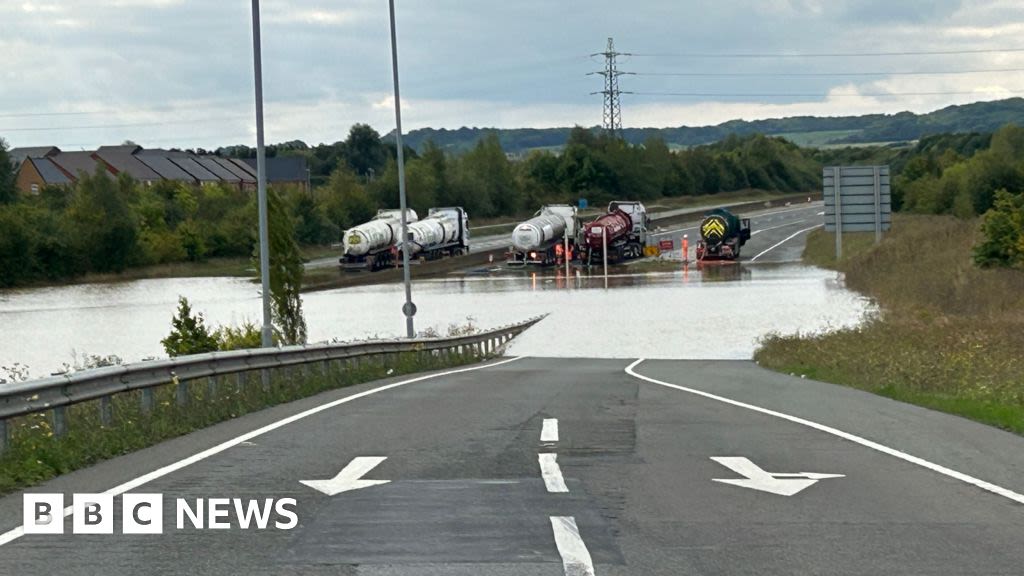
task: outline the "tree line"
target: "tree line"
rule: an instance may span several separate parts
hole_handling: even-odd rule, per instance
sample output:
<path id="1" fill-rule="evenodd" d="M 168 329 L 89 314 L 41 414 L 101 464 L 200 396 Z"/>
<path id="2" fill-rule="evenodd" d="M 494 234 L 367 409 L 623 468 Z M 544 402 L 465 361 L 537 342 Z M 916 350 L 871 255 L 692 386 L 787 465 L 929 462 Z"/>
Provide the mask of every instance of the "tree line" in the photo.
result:
<path id="1" fill-rule="evenodd" d="M 637 145 L 579 127 L 571 130 L 560 153 L 536 150 L 523 157 L 509 158 L 494 133 L 480 139 L 466 154 L 452 155 L 428 141 L 419 152 L 407 148 L 406 178 L 409 206 L 421 213 L 434 206 L 462 205 L 473 218 L 525 216 L 547 203 L 576 203 L 582 198 L 597 206 L 614 199 L 646 200 L 748 189 L 798 193 L 820 189 L 822 165 L 889 162 L 894 168 L 893 195 L 895 209 L 971 217 L 994 211 L 985 228 L 993 243 L 979 248 L 979 263 L 1021 265 L 1021 195 L 1024 190 L 1024 130 L 1009 125 L 994 134 L 951 134 L 926 137 L 912 148 L 874 147 L 831 149 L 802 148 L 786 140 L 762 135 L 730 136 L 715 144 L 675 150 L 656 137 Z M 256 237 L 254 193 L 223 185 L 194 186 L 168 180 L 144 187 L 123 174 L 115 178 L 104 170 L 82 175 L 73 186 L 44 188 L 38 195 L 21 195 L 15 190 L 13 168 L 0 140 L 0 286 L 62 281 L 90 273 L 119 272 L 132 267 L 224 257 L 250 257 Z M 302 245 L 326 245 L 340 241 L 342 231 L 372 217 L 378 209 L 398 207 L 398 180 L 394 146 L 366 124 L 356 124 L 344 141 L 310 148 L 298 141 L 271 147 L 271 155 L 306 155 L 318 184 L 309 192 L 287 187 L 274 189 L 295 241 Z M 245 156 L 252 151 L 237 146 L 218 153 Z"/>

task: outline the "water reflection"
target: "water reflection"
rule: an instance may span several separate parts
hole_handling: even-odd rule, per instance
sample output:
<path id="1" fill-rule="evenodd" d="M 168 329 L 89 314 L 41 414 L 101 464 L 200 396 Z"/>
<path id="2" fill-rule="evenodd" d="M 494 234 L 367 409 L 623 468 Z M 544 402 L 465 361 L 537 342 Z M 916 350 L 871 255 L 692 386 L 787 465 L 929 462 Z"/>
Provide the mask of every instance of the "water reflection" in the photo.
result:
<path id="1" fill-rule="evenodd" d="M 444 334 L 452 324 L 501 325 L 548 312 L 551 316 L 519 339 L 510 350 L 515 354 L 572 357 L 749 358 L 759 337 L 772 331 L 787 333 L 856 324 L 868 309 L 867 301 L 843 288 L 832 272 L 798 266 L 724 266 L 680 268 L 670 271 L 630 275 L 626 266 L 606 276 L 586 270 L 512 271 L 497 267 L 471 275 L 415 282 L 414 299 L 418 305 L 417 330 L 432 328 Z M 70 362 L 73 353 L 116 354 L 130 361 L 163 354 L 159 341 L 166 336 L 179 294 L 187 296 L 212 325 L 259 319 L 258 288 L 245 280 L 229 278 L 165 279 L 0 292 L 0 366 L 21 361 L 36 377 Z M 311 340 L 393 337 L 404 334 L 404 321 L 400 311 L 404 298 L 400 283 L 350 288 L 307 294 L 303 298 Z"/>

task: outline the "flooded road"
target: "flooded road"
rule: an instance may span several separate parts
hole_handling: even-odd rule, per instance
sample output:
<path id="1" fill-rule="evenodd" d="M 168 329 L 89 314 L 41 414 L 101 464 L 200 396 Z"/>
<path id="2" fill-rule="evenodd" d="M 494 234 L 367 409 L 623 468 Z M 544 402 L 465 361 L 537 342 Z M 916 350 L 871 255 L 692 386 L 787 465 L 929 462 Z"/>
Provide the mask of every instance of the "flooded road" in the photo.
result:
<path id="1" fill-rule="evenodd" d="M 451 324 L 492 327 L 547 313 L 551 316 L 515 341 L 510 354 L 564 357 L 715 359 L 749 359 L 759 338 L 770 332 L 814 331 L 856 324 L 871 307 L 866 300 L 842 287 L 836 273 L 797 265 L 729 265 L 700 270 L 614 275 L 606 280 L 602 277 L 541 275 L 500 270 L 487 275 L 415 281 L 413 298 L 418 307 L 416 330 L 433 329 L 444 335 Z M 186 296 L 211 325 L 259 321 L 260 304 L 257 286 L 237 277 L 147 280 L 0 292 L 0 366 L 27 365 L 33 377 L 43 376 L 81 358 L 81 354 L 116 355 L 128 362 L 164 355 L 160 340 L 167 335 L 179 295 Z M 302 296 L 311 341 L 396 337 L 404 334 L 402 285 L 390 284 L 332 290 Z"/>

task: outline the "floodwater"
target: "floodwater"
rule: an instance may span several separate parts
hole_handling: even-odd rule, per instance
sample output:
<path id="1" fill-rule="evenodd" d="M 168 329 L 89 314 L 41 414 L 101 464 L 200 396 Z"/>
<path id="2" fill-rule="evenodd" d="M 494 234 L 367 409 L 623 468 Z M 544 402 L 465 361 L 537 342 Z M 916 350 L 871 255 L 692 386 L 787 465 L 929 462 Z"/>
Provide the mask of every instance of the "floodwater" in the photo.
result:
<path id="1" fill-rule="evenodd" d="M 797 265 L 769 266 L 732 265 L 696 270 L 602 277 L 537 275 L 522 271 L 496 271 L 483 275 L 414 282 L 417 330 L 433 329 L 444 335 L 450 326 L 470 323 L 484 329 L 544 314 L 550 316 L 514 342 L 510 354 L 563 357 L 714 359 L 750 359 L 760 337 L 771 332 L 788 333 L 824 330 L 858 324 L 871 309 L 870 302 L 843 287 L 836 273 Z M 203 312 L 208 325 L 260 320 L 259 287 L 241 278 L 192 278 L 147 280 L 6 291 L 0 292 L 0 367 L 19 363 L 29 368 L 32 377 L 40 377 L 81 361 L 82 355 L 116 355 L 128 362 L 164 355 L 160 340 L 168 334 L 179 294 L 190 298 L 194 311 Z M 302 296 L 311 341 L 404 336 L 406 326 L 400 311 L 405 297 L 400 283 L 331 290 Z"/>

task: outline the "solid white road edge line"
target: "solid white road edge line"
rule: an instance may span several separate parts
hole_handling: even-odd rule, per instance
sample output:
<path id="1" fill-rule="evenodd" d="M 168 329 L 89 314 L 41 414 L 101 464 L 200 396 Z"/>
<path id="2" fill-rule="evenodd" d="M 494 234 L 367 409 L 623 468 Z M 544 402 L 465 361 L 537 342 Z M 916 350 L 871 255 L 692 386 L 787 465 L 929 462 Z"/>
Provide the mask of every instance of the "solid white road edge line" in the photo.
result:
<path id="1" fill-rule="evenodd" d="M 581 537 L 574 517 L 550 517 L 556 545 L 562 559 L 564 572 L 568 576 L 594 576 L 595 572 L 591 557 Z"/>
<path id="2" fill-rule="evenodd" d="M 749 261 L 753 262 L 762 256 L 791 240 L 801 234 L 820 227 L 824 226 L 824 224 L 819 224 L 798 231 L 776 244 L 758 254 Z"/>
<path id="3" fill-rule="evenodd" d="M 181 469 L 227 450 L 242 443 L 264 434 L 318 413 L 361 398 L 416 382 L 498 366 L 526 358 L 522 356 L 484 365 L 474 366 L 421 376 L 375 388 L 327 403 L 288 417 L 247 433 L 181 460 L 163 467 L 107 490 L 102 494 L 117 496 Z M 9 531 L 0 535 L 0 547 L 23 536 L 23 524 Z M 66 507 L 63 512 L 64 519 L 71 514 L 72 507 Z"/>
<path id="4" fill-rule="evenodd" d="M 635 372 L 634 368 L 646 359 L 640 358 L 624 369 L 627 374 L 645 381 L 678 390 L 782 419 L 824 432 L 905 461 L 974 486 L 1024 505 L 1024 495 L 914 456 L 861 437 L 812 421 L 701 391 L 669 383 L 645 376 Z"/>
<path id="5" fill-rule="evenodd" d="M 558 419 L 544 419 L 542 429 L 540 440 L 542 442 L 558 442 L 559 437 L 558 434 Z"/>
<path id="6" fill-rule="evenodd" d="M 564 481 L 560 468 L 557 462 L 557 455 L 552 453 L 543 453 L 538 455 L 539 463 L 542 475 L 547 491 L 551 493 L 567 493 L 569 491 Z"/>
<path id="7" fill-rule="evenodd" d="M 766 228 L 763 228 L 755 230 L 751 233 L 751 236 L 755 236 L 763 232 L 769 231 L 792 226 L 803 223 L 807 221 L 807 219 L 802 219 L 800 220 L 795 220 L 787 223 Z"/>

